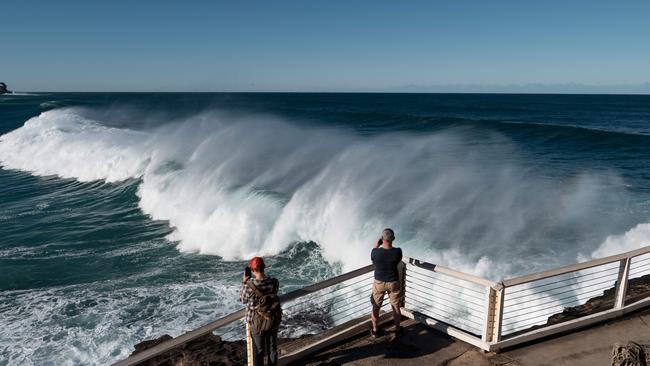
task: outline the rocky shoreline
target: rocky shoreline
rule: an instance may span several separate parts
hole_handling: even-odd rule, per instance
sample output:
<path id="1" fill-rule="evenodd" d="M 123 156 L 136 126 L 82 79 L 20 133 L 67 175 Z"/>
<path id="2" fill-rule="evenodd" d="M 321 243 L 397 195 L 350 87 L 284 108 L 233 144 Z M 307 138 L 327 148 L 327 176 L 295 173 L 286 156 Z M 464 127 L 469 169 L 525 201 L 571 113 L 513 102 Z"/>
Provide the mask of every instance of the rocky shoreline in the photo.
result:
<path id="1" fill-rule="evenodd" d="M 550 316 L 546 325 L 556 324 L 598 312 L 611 309 L 614 305 L 615 300 L 616 286 L 604 291 L 603 295 L 589 299 L 585 304 L 567 308 L 561 313 Z M 642 299 L 646 297 L 650 294 L 650 275 L 646 275 L 642 277 L 629 279 L 625 300 L 628 304 Z"/>
<path id="2" fill-rule="evenodd" d="M 246 344 L 244 340 L 236 341 L 223 341 L 219 336 L 209 333 L 209 334 L 187 343 L 173 350 L 141 363 L 139 365 L 148 366 L 170 366 L 193 365 L 220 366 L 232 366 L 236 365 L 240 366 L 246 364 Z M 132 356 L 173 338 L 168 335 L 164 335 L 156 339 L 143 341 L 135 345 L 135 351 L 130 355 Z"/>
<path id="3" fill-rule="evenodd" d="M 144 366 L 192 366 L 196 365 L 207 366 L 238 366 L 245 365 L 247 360 L 246 353 L 246 344 L 245 340 L 231 341 L 222 340 L 219 336 L 210 333 L 206 335 L 168 352 L 138 364 Z M 135 350 L 129 355 L 132 356 L 168 340 L 173 339 L 170 335 L 164 335 L 156 339 L 143 341 L 134 346 Z M 280 345 L 313 336 L 311 335 L 304 335 L 297 338 L 278 338 L 278 345 Z M 279 349 L 280 356 L 283 350 Z"/>

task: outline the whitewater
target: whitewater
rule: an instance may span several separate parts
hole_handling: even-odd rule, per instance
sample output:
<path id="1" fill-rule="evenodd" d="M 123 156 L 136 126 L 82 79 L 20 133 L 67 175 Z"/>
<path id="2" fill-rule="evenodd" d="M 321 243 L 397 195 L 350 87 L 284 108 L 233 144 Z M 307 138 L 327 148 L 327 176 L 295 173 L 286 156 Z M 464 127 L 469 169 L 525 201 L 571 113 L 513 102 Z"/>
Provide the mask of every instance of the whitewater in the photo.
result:
<path id="1" fill-rule="evenodd" d="M 6 206 L 1 213 L 3 222 L 26 220 L 48 212 L 69 218 L 75 208 L 110 201 L 110 209 L 91 208 L 87 211 L 107 216 L 132 206 L 126 218 L 143 214 L 144 229 L 126 245 L 105 250 L 84 246 L 52 251 L 54 244 L 30 245 L 25 235 L 0 248 L 0 259 L 56 259 L 96 257 L 133 259 L 145 253 L 155 253 L 156 261 L 144 270 L 120 277 L 113 284 L 105 278 L 40 285 L 28 284 L 3 286 L 1 316 L 12 325 L 0 332 L 1 360 L 11 363 L 56 364 L 105 363 L 127 355 L 134 342 L 166 333 L 176 335 L 237 308 L 237 277 L 243 262 L 254 254 L 270 257 L 280 278 L 300 272 L 295 287 L 367 264 L 370 245 L 384 227 L 392 227 L 405 254 L 495 280 L 637 248 L 650 243 L 650 218 L 643 174 L 629 177 L 630 143 L 647 143 L 644 128 L 632 133 L 634 125 L 607 127 L 595 119 L 582 125 L 569 117 L 566 125 L 540 120 L 532 110 L 528 122 L 489 115 L 481 122 L 474 114 L 489 113 L 480 110 L 434 118 L 434 125 L 422 126 L 422 110 L 369 115 L 365 104 L 351 102 L 347 113 L 363 111 L 360 122 L 328 124 L 326 112 L 277 113 L 273 110 L 236 111 L 220 105 L 175 114 L 172 108 L 155 111 L 128 103 L 100 107 L 72 102 L 79 95 L 59 99 L 41 95 L 34 103 L 38 111 L 0 136 L 0 165 L 16 191 L 33 176 L 57 187 L 56 192 L 98 195 L 102 200 L 71 204 L 56 211 L 56 203 L 37 203 L 27 210 Z M 113 225 L 118 219 L 85 217 L 84 225 Z M 192 276 L 183 277 L 188 264 L 181 261 L 192 261 Z M 323 109 L 332 113 L 344 113 L 323 102 Z M 135 317 L 123 313 L 133 307 Z"/>

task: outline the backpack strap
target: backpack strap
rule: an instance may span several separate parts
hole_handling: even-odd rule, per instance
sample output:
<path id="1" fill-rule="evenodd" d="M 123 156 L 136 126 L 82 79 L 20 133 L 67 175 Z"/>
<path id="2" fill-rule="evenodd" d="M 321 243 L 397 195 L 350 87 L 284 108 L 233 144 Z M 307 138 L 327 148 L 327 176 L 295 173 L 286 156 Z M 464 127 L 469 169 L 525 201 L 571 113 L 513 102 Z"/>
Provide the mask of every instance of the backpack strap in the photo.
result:
<path id="1" fill-rule="evenodd" d="M 248 281 L 247 282 L 248 287 L 252 289 L 253 291 L 257 296 L 260 299 L 265 295 L 253 284 L 252 279 Z"/>
<path id="2" fill-rule="evenodd" d="M 261 299 L 264 296 L 269 294 L 267 294 L 263 294 L 253 283 L 252 279 L 250 279 L 247 283 L 248 287 L 252 289 L 255 294 Z M 270 294 L 277 294 L 277 293 L 279 289 L 279 282 L 276 278 L 272 278 L 273 286 L 272 290 Z"/>
<path id="3" fill-rule="evenodd" d="M 273 294 L 277 294 L 279 290 L 279 282 L 276 278 L 272 278 L 273 284 L 273 288 L 272 292 Z"/>

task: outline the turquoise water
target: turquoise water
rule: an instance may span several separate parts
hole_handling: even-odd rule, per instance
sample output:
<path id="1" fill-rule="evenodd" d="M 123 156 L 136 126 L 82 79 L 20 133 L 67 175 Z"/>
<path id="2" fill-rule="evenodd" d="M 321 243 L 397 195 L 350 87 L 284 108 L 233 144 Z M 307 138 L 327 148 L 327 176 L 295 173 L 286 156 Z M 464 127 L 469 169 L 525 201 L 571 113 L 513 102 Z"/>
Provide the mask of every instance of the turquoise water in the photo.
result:
<path id="1" fill-rule="evenodd" d="M 543 269 L 646 245 L 650 234 L 650 96 L 375 94 L 62 94 L 0 95 L 0 364 L 106 364 L 129 354 L 134 343 L 167 333 L 175 336 L 237 308 L 238 283 L 246 258 L 258 253 L 268 258 L 271 273 L 281 279 L 284 292 L 367 263 L 370 245 L 383 227 L 393 227 L 406 254 L 494 279 Z"/>

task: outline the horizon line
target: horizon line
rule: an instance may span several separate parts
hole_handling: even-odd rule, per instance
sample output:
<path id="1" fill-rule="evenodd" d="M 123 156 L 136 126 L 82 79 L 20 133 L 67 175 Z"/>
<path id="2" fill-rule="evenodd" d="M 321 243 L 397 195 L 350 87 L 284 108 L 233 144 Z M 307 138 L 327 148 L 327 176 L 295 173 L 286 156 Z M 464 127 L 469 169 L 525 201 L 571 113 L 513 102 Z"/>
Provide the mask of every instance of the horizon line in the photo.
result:
<path id="1" fill-rule="evenodd" d="M 29 91 L 20 91 L 14 90 L 12 93 L 2 94 L 9 97 L 13 94 L 46 93 L 109 93 L 134 94 L 139 93 L 180 94 L 180 93 L 205 94 L 305 94 L 484 94 L 507 95 L 636 95 L 640 96 L 645 95 L 650 95 L 650 91 L 646 92 L 573 92 L 569 91 L 565 92 L 551 92 L 539 91 L 535 92 L 493 91 L 395 91 L 299 91 L 273 90 L 244 91 L 240 90 L 206 91 L 159 91 L 152 90 L 130 91 L 101 90 L 93 91 L 41 91 L 37 90 Z"/>

